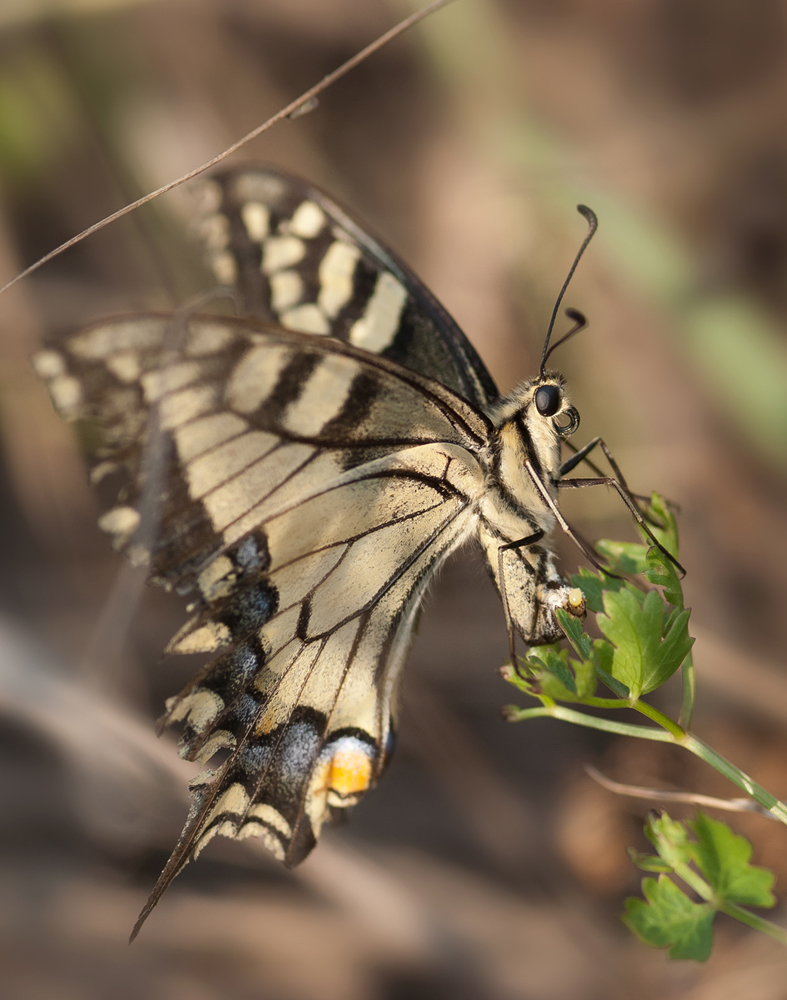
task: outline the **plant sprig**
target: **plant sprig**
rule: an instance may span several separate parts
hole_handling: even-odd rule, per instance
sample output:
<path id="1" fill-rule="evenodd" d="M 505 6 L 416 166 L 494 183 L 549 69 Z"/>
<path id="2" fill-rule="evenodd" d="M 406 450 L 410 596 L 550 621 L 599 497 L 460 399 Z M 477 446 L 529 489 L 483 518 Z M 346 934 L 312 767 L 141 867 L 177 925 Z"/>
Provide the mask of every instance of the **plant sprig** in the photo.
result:
<path id="1" fill-rule="evenodd" d="M 787 806 L 692 733 L 695 688 L 692 655 L 693 638 L 689 634 L 690 609 L 685 608 L 681 583 L 674 563 L 656 546 L 604 540 L 595 545 L 614 572 L 644 577 L 645 586 L 583 568 L 571 581 L 580 588 L 604 638 L 591 638 L 577 618 L 560 609 L 555 613 L 570 648 L 558 644 L 533 647 L 515 664 L 503 668 L 503 676 L 521 692 L 541 702 L 537 707 L 506 706 L 503 713 L 512 722 L 547 716 L 610 733 L 676 744 L 705 761 L 745 792 L 776 819 L 787 825 Z M 645 942 L 668 948 L 673 958 L 705 958 L 709 955 L 713 918 L 721 911 L 786 943 L 785 931 L 739 908 L 741 902 L 764 906 L 774 905 L 769 886 L 765 892 L 763 869 L 746 868 L 752 850 L 748 842 L 732 833 L 729 828 L 700 814 L 690 827 L 695 839 L 691 840 L 687 828 L 665 816 L 651 819 L 645 831 L 659 851 L 649 870 L 662 872 L 659 880 L 645 879 L 642 886 L 647 900 L 628 900 L 625 921 Z M 678 558 L 678 537 L 675 519 L 663 497 L 653 494 L 647 515 L 658 526 L 652 530 L 665 550 Z M 680 718 L 676 720 L 643 699 L 680 670 L 684 680 Z M 761 892 L 746 900 L 719 880 L 721 872 L 737 872 L 744 884 L 760 884 Z M 645 717 L 650 724 L 638 725 L 588 713 L 583 708 L 609 711 L 632 710 Z M 667 877 L 667 871 L 679 877 L 697 893 L 703 902 L 694 902 Z M 597 694 L 601 684 L 610 694 Z M 643 867 L 643 857 L 634 858 Z"/>
<path id="2" fill-rule="evenodd" d="M 705 961 L 711 953 L 714 918 L 721 912 L 786 944 L 787 934 L 784 929 L 744 909 L 743 905 L 770 908 L 776 904 L 771 890 L 775 878 L 769 870 L 749 864 L 753 848 L 746 839 L 733 833 L 728 825 L 698 812 L 693 822 L 684 823 L 671 819 L 665 811 L 660 817 L 651 813 L 644 831 L 658 852 L 655 856 L 629 851 L 632 862 L 645 871 L 659 873 L 658 878 L 644 878 L 642 884 L 645 900 L 633 897 L 626 900 L 623 921 L 642 941 L 655 947 L 668 948 L 671 958 Z M 693 901 L 668 875 L 677 876 L 699 896 L 701 901 Z"/>

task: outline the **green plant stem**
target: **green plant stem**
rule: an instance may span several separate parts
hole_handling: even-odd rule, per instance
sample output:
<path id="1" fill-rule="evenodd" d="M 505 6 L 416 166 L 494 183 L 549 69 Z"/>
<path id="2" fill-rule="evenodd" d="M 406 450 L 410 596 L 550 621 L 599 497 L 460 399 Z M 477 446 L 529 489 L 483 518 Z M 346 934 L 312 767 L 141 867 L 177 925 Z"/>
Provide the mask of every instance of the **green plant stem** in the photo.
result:
<path id="1" fill-rule="evenodd" d="M 787 946 L 787 930 L 733 903 L 725 902 L 717 905 L 720 911 L 752 928 L 770 936 L 782 944 Z"/>
<path id="2" fill-rule="evenodd" d="M 777 940 L 787 946 L 787 930 L 733 903 L 719 899 L 705 880 L 685 864 L 671 862 L 675 874 L 694 890 L 700 897 L 720 911 L 754 929 L 762 932 Z"/>
<path id="3" fill-rule="evenodd" d="M 679 722 L 683 729 L 687 731 L 691 729 L 693 717 L 695 698 L 695 672 L 692 653 L 690 651 L 683 663 L 682 668 L 683 696 Z"/>
<path id="4" fill-rule="evenodd" d="M 683 729 L 677 722 L 640 699 L 632 703 L 609 699 L 586 699 L 581 703 L 596 707 L 629 707 L 651 719 L 661 728 L 654 728 L 618 722 L 563 707 L 550 699 L 542 696 L 542 707 L 527 709 L 508 708 L 508 717 L 512 722 L 541 717 L 551 717 L 582 726 L 612 733 L 663 742 L 670 742 L 684 748 L 707 763 L 770 812 L 773 817 L 787 826 L 787 805 L 779 800 L 737 767 L 697 737 Z"/>
<path id="5" fill-rule="evenodd" d="M 506 716 L 512 721 L 523 721 L 529 719 L 541 717 L 551 717 L 586 727 L 623 735 L 663 742 L 676 742 L 670 733 L 661 729 L 616 722 L 607 719 L 591 716 L 553 703 L 546 704 L 541 707 L 529 709 L 509 709 Z"/>
<path id="6" fill-rule="evenodd" d="M 707 881 L 689 867 L 689 865 L 674 861 L 667 862 L 672 866 L 674 873 L 679 877 L 697 893 L 702 899 L 720 909 L 721 902 L 716 899 L 713 891 Z"/>
<path id="7" fill-rule="evenodd" d="M 757 802 L 766 808 L 776 818 L 787 826 L 787 805 L 779 800 L 733 764 L 691 733 L 686 733 L 684 738 L 674 741 L 709 764 L 716 770 L 731 781 Z"/>
<path id="8" fill-rule="evenodd" d="M 631 708 L 655 722 L 668 732 L 678 743 L 687 735 L 684 729 L 672 719 L 654 707 L 638 698 L 637 700 L 629 704 Z"/>

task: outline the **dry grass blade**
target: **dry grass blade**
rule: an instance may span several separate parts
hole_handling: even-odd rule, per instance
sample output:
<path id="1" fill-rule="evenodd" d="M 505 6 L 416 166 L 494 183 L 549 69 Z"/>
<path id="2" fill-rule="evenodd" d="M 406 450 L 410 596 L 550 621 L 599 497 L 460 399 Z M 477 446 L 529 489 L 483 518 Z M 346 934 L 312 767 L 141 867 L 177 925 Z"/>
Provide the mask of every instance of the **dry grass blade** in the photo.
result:
<path id="1" fill-rule="evenodd" d="M 315 99 L 322 93 L 374 53 L 414 25 L 455 0 L 434 0 L 434 2 L 401 21 L 344 63 L 260 125 L 204 163 L 183 175 L 151 192 L 89 227 L 43 256 L 0 288 L 0 296 L 18 282 L 84 239 L 162 195 L 210 169 L 281 121 L 311 110 Z"/>

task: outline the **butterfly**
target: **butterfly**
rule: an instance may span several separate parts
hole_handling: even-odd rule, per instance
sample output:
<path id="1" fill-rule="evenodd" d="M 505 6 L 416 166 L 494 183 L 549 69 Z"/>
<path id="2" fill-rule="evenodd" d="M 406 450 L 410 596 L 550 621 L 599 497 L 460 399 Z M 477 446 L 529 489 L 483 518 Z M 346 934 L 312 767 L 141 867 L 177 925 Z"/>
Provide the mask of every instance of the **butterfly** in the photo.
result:
<path id="1" fill-rule="evenodd" d="M 560 374 L 546 368 L 546 344 L 540 372 L 503 397 L 466 336 L 414 274 L 319 189 L 271 169 L 244 167 L 210 177 L 201 187 L 198 231 L 215 277 L 232 291 L 238 316 L 185 308 L 171 314 L 141 314 L 100 321 L 43 350 L 33 359 L 59 413 L 86 426 L 92 480 L 110 501 L 98 524 L 134 564 L 147 566 L 151 581 L 191 597 L 191 617 L 166 647 L 169 654 L 208 653 L 214 656 L 181 693 L 168 700 L 163 722 L 181 724 L 181 755 L 211 765 L 192 782 L 192 806 L 185 828 L 137 924 L 137 929 L 183 865 L 215 835 L 241 839 L 255 835 L 285 865 L 296 865 L 313 849 L 325 823 L 344 815 L 378 780 L 393 749 L 398 685 L 420 603 L 436 570 L 449 554 L 472 538 L 479 542 L 503 602 L 511 638 L 516 631 L 530 645 L 562 639 L 555 610 L 583 617 L 585 598 L 559 572 L 548 540 L 557 522 L 567 528 L 558 508 L 559 478 L 589 452 L 595 441 L 561 465 L 561 444 L 580 423 Z"/>

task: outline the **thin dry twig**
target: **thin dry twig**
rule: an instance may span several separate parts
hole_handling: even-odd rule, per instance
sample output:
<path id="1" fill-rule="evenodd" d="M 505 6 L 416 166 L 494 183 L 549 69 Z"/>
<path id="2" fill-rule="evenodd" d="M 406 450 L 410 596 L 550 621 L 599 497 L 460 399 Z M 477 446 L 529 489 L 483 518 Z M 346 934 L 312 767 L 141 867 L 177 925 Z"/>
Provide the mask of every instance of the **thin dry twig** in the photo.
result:
<path id="1" fill-rule="evenodd" d="M 36 271 L 45 264 L 90 235 L 211 168 L 281 121 L 312 110 L 317 97 L 354 68 L 395 38 L 431 14 L 455 1 L 453 0 L 433 0 L 435 1 L 398 23 L 271 117 L 202 165 L 169 182 L 87 228 L 43 256 L 0 288 L 0 295 L 21 280 Z"/>
<path id="2" fill-rule="evenodd" d="M 696 793 L 665 790 L 625 784 L 613 781 L 604 775 L 591 765 L 585 765 L 585 771 L 592 779 L 606 789 L 615 794 L 637 798 L 671 802 L 677 802 L 734 812 L 750 812 L 775 820 L 776 818 L 771 812 L 752 799 L 747 797 L 724 799 Z"/>

